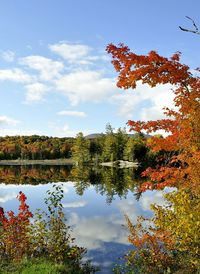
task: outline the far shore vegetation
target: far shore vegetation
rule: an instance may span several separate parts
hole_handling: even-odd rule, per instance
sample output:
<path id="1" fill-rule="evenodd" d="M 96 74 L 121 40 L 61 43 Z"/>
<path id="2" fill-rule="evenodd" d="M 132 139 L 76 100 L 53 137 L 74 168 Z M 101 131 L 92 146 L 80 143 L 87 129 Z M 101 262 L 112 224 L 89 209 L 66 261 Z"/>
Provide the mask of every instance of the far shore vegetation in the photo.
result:
<path id="1" fill-rule="evenodd" d="M 62 138 L 33 135 L 31 136 L 12 136 L 0 137 L 0 165 L 32 165 L 36 164 L 41 165 L 72 165 L 74 164 L 79 165 L 88 164 L 97 165 L 103 163 L 111 163 L 110 166 L 114 165 L 118 166 L 120 162 L 117 161 L 126 161 L 125 167 L 129 162 L 140 163 L 151 163 L 156 156 L 149 149 L 147 144 L 150 142 L 151 136 L 148 136 L 141 133 L 131 134 L 127 134 L 125 130 L 120 128 L 116 131 L 112 127 L 110 124 L 106 124 L 106 133 L 96 134 L 92 134 L 84 137 L 80 131 L 75 138 L 69 137 Z"/>

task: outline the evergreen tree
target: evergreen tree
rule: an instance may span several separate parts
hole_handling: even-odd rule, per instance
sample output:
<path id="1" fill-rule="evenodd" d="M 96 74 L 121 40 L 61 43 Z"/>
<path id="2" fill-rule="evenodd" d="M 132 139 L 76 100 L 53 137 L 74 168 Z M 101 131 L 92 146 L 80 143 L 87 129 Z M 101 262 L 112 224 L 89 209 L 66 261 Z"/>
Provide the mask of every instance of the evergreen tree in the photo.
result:
<path id="1" fill-rule="evenodd" d="M 90 161 L 90 156 L 89 149 L 90 145 L 89 141 L 84 138 L 83 133 L 81 133 L 81 132 L 77 134 L 76 139 L 74 145 L 72 149 L 72 157 L 74 161 L 78 164 L 83 164 Z"/>
<path id="2" fill-rule="evenodd" d="M 116 145 L 117 153 L 116 151 L 117 155 L 117 158 L 118 160 L 123 159 L 124 150 L 128 140 L 128 136 L 124 127 L 124 129 L 119 128 L 116 134 L 116 140 L 117 144 Z"/>
<path id="3" fill-rule="evenodd" d="M 123 158 L 124 160 L 129 161 L 134 161 L 134 156 L 135 140 L 133 138 L 129 138 L 124 149 Z"/>
<path id="4" fill-rule="evenodd" d="M 107 123 L 106 128 L 106 134 L 104 142 L 103 152 L 102 155 L 103 161 L 113 161 L 117 160 L 117 146 L 116 137 L 113 131 L 114 130 L 109 123 L 108 125 Z"/>

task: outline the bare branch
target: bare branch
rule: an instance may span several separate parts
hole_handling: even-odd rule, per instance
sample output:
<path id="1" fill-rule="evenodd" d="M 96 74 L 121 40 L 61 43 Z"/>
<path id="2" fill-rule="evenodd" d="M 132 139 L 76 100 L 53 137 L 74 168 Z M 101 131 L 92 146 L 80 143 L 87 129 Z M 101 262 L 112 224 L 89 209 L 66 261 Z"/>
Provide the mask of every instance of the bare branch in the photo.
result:
<path id="1" fill-rule="evenodd" d="M 193 25 L 198 33 L 198 31 L 199 31 L 197 26 L 194 20 L 188 16 L 185 17 L 192 21 Z"/>
<path id="2" fill-rule="evenodd" d="M 192 21 L 193 27 L 194 25 L 195 30 L 183 28 L 180 26 L 178 27 L 183 31 L 194 33 L 200 35 L 200 32 L 194 20 L 188 16 L 186 16 L 186 18 Z"/>

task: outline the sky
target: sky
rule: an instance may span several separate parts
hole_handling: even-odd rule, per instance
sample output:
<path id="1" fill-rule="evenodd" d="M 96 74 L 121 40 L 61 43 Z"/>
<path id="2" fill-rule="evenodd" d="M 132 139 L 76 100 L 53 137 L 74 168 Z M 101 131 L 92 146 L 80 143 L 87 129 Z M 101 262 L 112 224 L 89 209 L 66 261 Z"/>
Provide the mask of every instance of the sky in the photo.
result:
<path id="1" fill-rule="evenodd" d="M 114 128 L 125 127 L 127 120 L 151 120 L 163 118 L 162 107 L 173 105 L 173 96 L 170 85 L 161 85 L 151 89 L 147 86 L 139 83 L 136 89 L 124 91 L 116 87 L 117 75 L 111 63 L 111 59 L 105 50 L 109 43 L 117 44 L 121 42 L 128 45 L 130 49 L 138 54 L 145 54 L 152 50 L 156 50 L 159 54 L 169 57 L 174 53 L 178 51 L 182 52 L 182 62 L 194 69 L 200 65 L 199 47 L 200 43 L 200 36 L 180 31 L 179 26 L 192 28 L 191 21 L 184 16 L 191 16 L 200 28 L 200 1 L 172 0 L 165 1 L 155 0 L 122 0 L 28 0 L 1 0 L 0 6 L 0 135 L 30 135 L 34 134 L 63 137 L 74 136 L 81 131 L 86 135 L 91 133 L 104 132 L 106 124 L 110 123 Z"/>

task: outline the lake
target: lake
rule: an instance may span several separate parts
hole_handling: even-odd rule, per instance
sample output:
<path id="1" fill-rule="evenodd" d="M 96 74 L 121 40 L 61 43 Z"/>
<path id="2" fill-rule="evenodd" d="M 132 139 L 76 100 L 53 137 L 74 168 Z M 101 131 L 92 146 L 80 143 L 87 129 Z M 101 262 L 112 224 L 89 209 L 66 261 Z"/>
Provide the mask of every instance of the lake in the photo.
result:
<path id="1" fill-rule="evenodd" d="M 139 198 L 135 193 L 136 186 L 140 184 L 141 180 L 134 169 L 124 169 L 88 167 L 82 167 L 82 168 L 66 166 L 44 166 L 36 165 L 34 166 L 0 166 L 0 206 L 7 210 L 17 211 L 18 203 L 16 197 L 20 191 L 24 192 L 27 197 L 27 202 L 30 206 L 30 209 L 33 213 L 37 208 L 45 209 L 44 197 L 46 197 L 46 191 L 52 188 L 52 183 L 63 184 L 64 195 L 63 204 L 64 210 L 68 223 L 73 228 L 72 236 L 76 238 L 76 244 L 87 248 L 87 253 L 84 259 L 90 259 L 93 265 L 101 267 L 101 270 L 97 273 L 112 273 L 113 264 L 120 262 L 118 258 L 123 256 L 131 247 L 127 240 L 128 231 L 126 231 L 124 214 L 127 214 L 134 223 L 138 216 L 142 215 L 146 217 L 152 216 L 152 212 L 149 204 L 156 203 L 160 205 L 164 203 L 162 192 L 152 191 L 148 191 Z"/>

